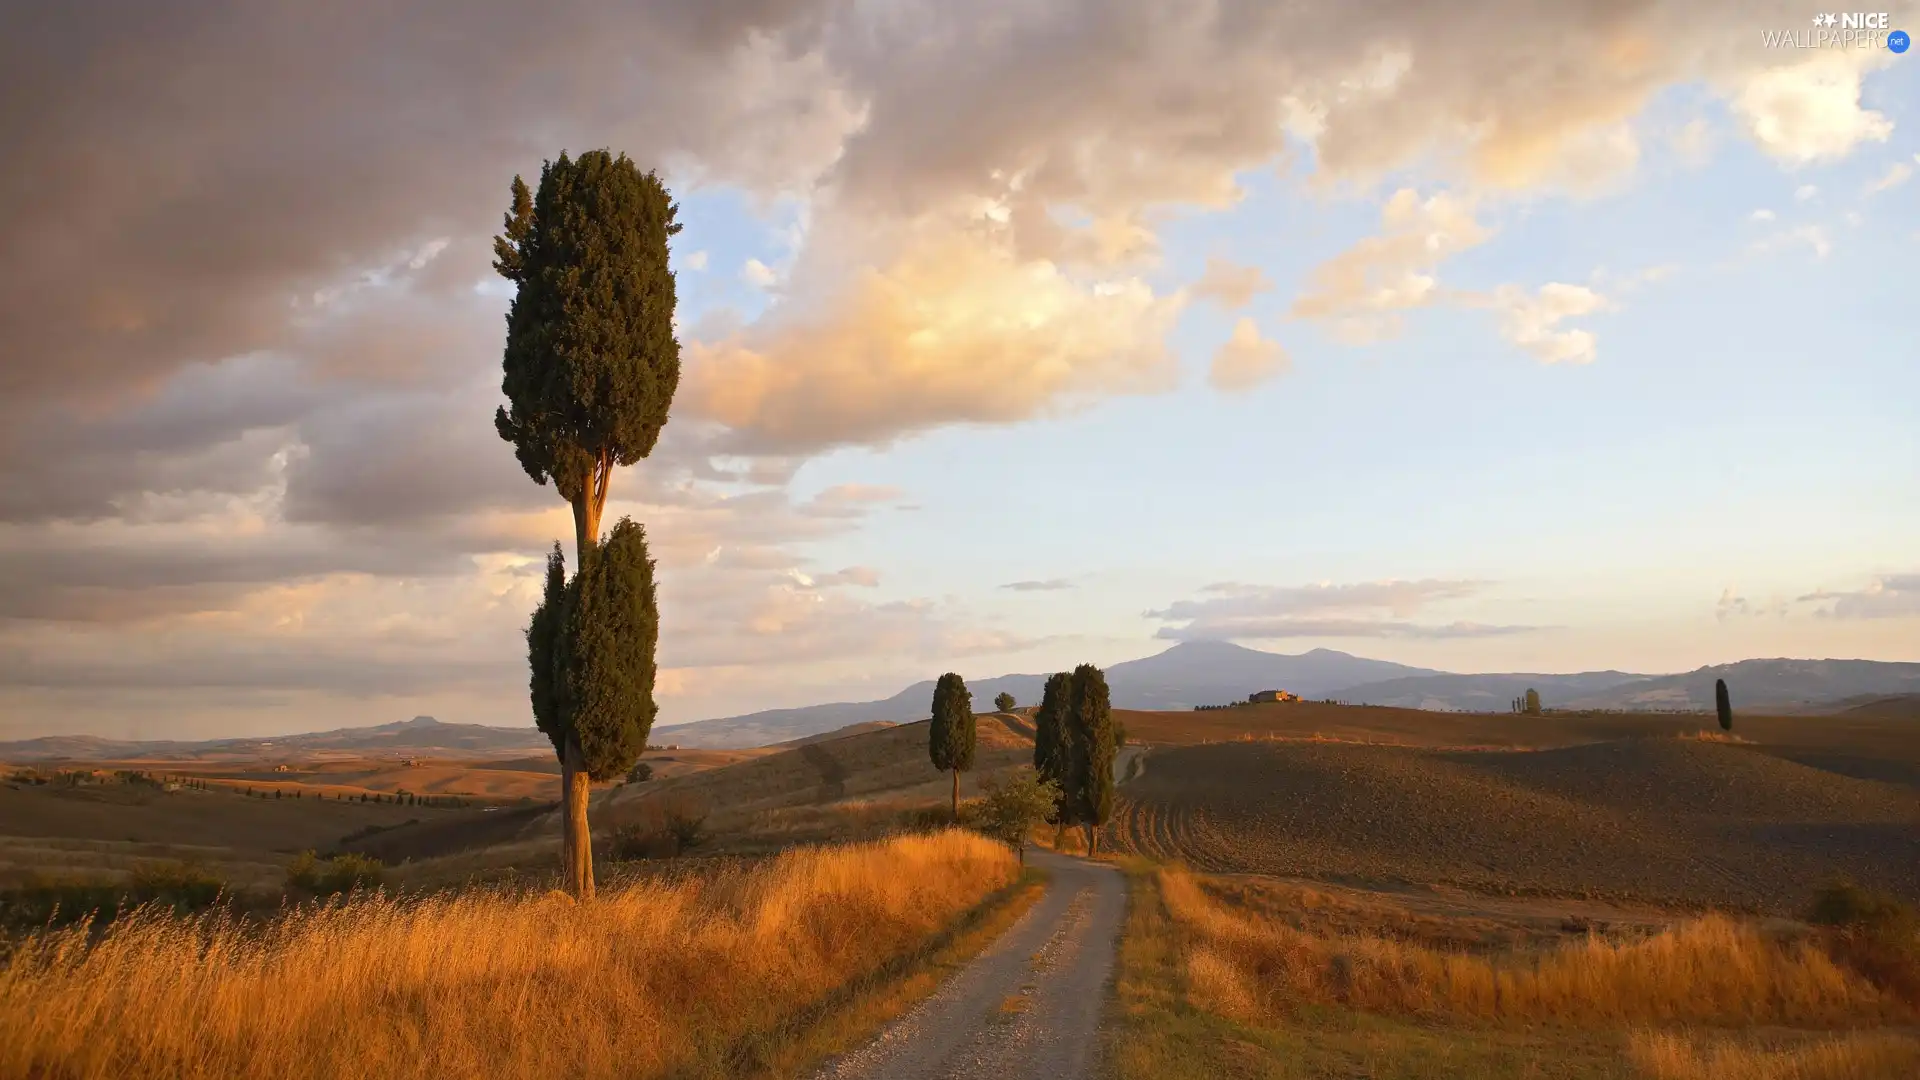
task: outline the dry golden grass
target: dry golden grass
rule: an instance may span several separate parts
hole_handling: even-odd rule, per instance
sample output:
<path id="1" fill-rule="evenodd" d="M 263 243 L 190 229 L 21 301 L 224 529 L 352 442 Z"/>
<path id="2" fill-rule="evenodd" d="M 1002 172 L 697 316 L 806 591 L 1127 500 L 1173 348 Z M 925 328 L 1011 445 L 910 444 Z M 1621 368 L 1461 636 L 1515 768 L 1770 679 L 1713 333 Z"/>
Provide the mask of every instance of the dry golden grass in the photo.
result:
<path id="1" fill-rule="evenodd" d="M 1907 1008 L 1835 962 L 1811 940 L 1774 940 L 1752 925 L 1717 916 L 1694 919 L 1645 939 L 1617 942 L 1591 935 L 1582 942 L 1536 953 L 1468 954 L 1362 933 L 1319 935 L 1251 910 L 1231 908 L 1208 895 L 1198 880 L 1184 872 L 1161 871 L 1158 888 L 1169 913 L 1188 937 L 1187 974 L 1196 1003 L 1250 1022 L 1280 1022 L 1307 1004 L 1339 1005 L 1374 1012 L 1503 1021 L 1543 1021 L 1581 1025 L 1637 1023 L 1842 1027 L 1910 1017 Z"/>
<path id="2" fill-rule="evenodd" d="M 1850 1080 L 1882 1080 L 1920 1075 L 1920 1040 L 1892 1033 L 1852 1033 L 1783 1049 L 1755 1048 L 1727 1040 L 1699 1040 L 1671 1033 L 1643 1032 L 1632 1035 L 1627 1054 L 1636 1068 L 1650 1080 Z"/>
<path id="3" fill-rule="evenodd" d="M 1713 743 L 1727 744 L 1750 745 L 1750 740 L 1739 735 L 1728 732 L 1709 729 L 1701 729 L 1696 731 L 1681 732 L 1676 737 L 1684 740 Z"/>
<path id="4" fill-rule="evenodd" d="M 923 946 L 938 930 L 1016 877 L 1013 857 L 1004 847 L 970 834 L 951 832 L 843 848 L 796 850 L 751 867 L 642 881 L 606 890 L 596 903 L 577 907 L 565 898 L 478 891 L 402 901 L 380 897 L 297 911 L 258 927 L 214 916 L 186 920 L 143 914 L 116 922 L 90 944 L 85 929 L 41 932 L 21 940 L 0 977 L 0 1075 L 328 1078 L 342 1076 L 635 1077 L 726 1074 L 740 1044 L 765 1040 L 825 997 Z"/>

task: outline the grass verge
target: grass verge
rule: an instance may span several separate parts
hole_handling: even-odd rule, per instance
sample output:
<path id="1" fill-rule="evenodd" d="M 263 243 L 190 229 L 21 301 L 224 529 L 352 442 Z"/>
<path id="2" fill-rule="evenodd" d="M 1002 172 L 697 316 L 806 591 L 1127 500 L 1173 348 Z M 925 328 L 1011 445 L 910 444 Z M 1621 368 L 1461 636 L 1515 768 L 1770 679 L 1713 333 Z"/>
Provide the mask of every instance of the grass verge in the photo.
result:
<path id="1" fill-rule="evenodd" d="M 1807 997 L 1804 984 L 1770 965 L 1797 959 L 1797 945 L 1771 960 L 1746 943 L 1736 956 L 1717 951 L 1731 939 L 1716 936 L 1704 952 L 1666 945 L 1620 955 L 1572 949 L 1592 1005 L 1568 1008 L 1568 999 L 1520 992 L 1511 1000 L 1516 1015 L 1505 1017 L 1443 1007 L 1396 992 L 1382 996 L 1365 958 L 1330 961 L 1329 950 L 1356 945 L 1351 927 L 1309 948 L 1284 933 L 1274 936 L 1301 950 L 1294 957 L 1312 977 L 1298 984 L 1250 934 L 1222 933 L 1220 921 L 1243 913 L 1203 912 L 1197 924 L 1192 906 L 1209 901 L 1184 874 L 1164 872 L 1144 861 L 1124 861 L 1131 888 L 1108 1027 L 1107 1057 L 1116 1080 L 1334 1077 L 1379 1080 L 1701 1080 L 1725 1077 L 1761 1080 L 1890 1080 L 1919 1075 L 1920 1044 L 1910 1027 L 1835 1032 L 1753 1027 L 1709 994 L 1705 1000 L 1733 1027 L 1702 1031 L 1627 1026 L 1616 1018 L 1635 1010 L 1621 995 L 1639 991 L 1638 975 L 1621 982 L 1622 962 L 1681 964 L 1664 978 L 1713 980 L 1727 977 L 1723 967 L 1686 967 L 1724 961 L 1759 966 L 1760 1014 L 1839 1017 L 1828 1009 L 1844 1002 L 1865 1003 L 1855 1022 L 1872 1023 L 1897 1006 L 1849 972 L 1816 963 L 1820 986 L 1838 978 L 1840 998 Z M 1437 973 L 1396 952 L 1394 970 L 1410 984 Z M 1273 988 L 1292 992 L 1282 1008 L 1266 994 Z M 1343 985 L 1323 981 L 1328 971 L 1345 971 Z M 1455 960 L 1487 964 L 1487 957 L 1455 953 Z M 1326 992 L 1331 984 L 1347 986 L 1348 998 Z M 1352 989 L 1360 988 L 1365 1006 L 1353 1004 Z M 1542 1001 L 1559 1002 L 1544 1013 L 1535 1012 Z"/>
<path id="2" fill-rule="evenodd" d="M 1019 876 L 1007 848 L 973 834 L 955 831 L 838 848 L 800 849 L 755 864 L 639 880 L 582 906 L 561 895 L 479 889 L 402 901 L 379 895 L 297 908 L 262 925 L 219 912 L 185 918 L 148 908 L 106 926 L 42 930 L 19 940 L 0 976 L 0 1075 L 94 1078 L 140 1075 L 318 1080 L 340 1076 L 647 1077 L 715 1075 L 761 1033 L 795 1032 L 794 1054 L 803 1042 L 801 1018 L 848 987 L 878 978 Z M 759 1037 L 769 1061 L 780 1057 L 780 1038 Z"/>

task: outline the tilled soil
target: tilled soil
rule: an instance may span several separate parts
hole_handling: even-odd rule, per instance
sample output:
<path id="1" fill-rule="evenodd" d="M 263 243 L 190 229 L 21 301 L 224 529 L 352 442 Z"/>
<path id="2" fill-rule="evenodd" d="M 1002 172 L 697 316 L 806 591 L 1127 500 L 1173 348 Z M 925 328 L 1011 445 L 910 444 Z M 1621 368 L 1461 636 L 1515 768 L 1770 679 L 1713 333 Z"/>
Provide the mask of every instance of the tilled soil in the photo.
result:
<path id="1" fill-rule="evenodd" d="M 1206 871 L 1263 873 L 1359 884 L 1438 884 L 1497 894 L 1531 894 L 1782 912 L 1800 910 L 1814 891 L 1838 875 L 1920 899 L 1920 790 L 1820 770 L 1744 746 L 1645 738 L 1554 750 L 1469 752 L 1342 744 L 1257 742 L 1183 747 L 1154 751 L 1139 778 L 1124 787 L 1111 831 L 1117 844 Z"/>
<path id="2" fill-rule="evenodd" d="M 998 1080 L 1079 1080 L 1092 1075 L 1096 1064 L 1099 1024 L 1125 909 L 1125 885 L 1120 874 L 1109 866 L 1034 850 L 1028 856 L 1052 874 L 1047 893 L 1006 933 L 942 988 L 865 1045 L 830 1062 L 816 1074 L 817 1080 L 955 1080 L 985 1076 Z"/>

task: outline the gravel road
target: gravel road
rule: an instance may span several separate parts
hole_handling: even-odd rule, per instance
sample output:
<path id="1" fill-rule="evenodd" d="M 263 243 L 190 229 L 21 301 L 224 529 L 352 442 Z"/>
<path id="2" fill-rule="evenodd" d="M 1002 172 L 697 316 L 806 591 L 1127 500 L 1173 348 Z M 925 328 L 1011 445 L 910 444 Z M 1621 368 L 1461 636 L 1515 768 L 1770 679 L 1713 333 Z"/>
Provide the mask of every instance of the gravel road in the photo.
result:
<path id="1" fill-rule="evenodd" d="M 1099 1056 L 1099 1028 L 1125 908 L 1125 882 L 1112 866 L 1030 849 L 1029 858 L 1052 875 L 1046 894 L 1011 928 L 938 991 L 863 1046 L 831 1061 L 815 1075 L 820 1080 L 955 1080 L 978 1077 L 1006 1080 L 1076 1080 L 1091 1076 Z"/>

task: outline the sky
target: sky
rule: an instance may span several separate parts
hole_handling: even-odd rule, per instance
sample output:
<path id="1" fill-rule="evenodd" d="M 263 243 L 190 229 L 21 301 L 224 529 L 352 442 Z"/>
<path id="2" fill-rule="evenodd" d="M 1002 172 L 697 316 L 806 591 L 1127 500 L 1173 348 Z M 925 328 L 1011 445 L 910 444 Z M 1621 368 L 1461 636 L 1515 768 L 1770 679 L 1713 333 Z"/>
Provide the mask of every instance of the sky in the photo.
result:
<path id="1" fill-rule="evenodd" d="M 1920 661 L 1920 55 L 1812 26 L 1825 9 L 1770 0 L 1318 5 L 1221 0 L 814 0 L 165 6 L 103 0 L 41 7 L 0 41 L 0 236 L 0 736 L 212 737 L 382 723 L 424 713 L 449 721 L 528 724 L 524 641 L 547 545 L 572 533 L 566 505 L 527 478 L 493 430 L 509 286 L 489 266 L 512 180 L 563 152 L 609 147 L 662 174 L 681 206 L 673 249 L 683 370 L 670 421 L 653 456 L 615 474 L 608 513 L 644 523 L 660 568 L 662 723 L 891 693 L 950 669 L 975 677 L 1132 660 L 1182 641 L 1218 639 L 1285 653 L 1320 647 L 1455 671 L 1668 671 L 1762 655 Z M 1888 23 L 1920 29 L 1912 3 Z"/>

